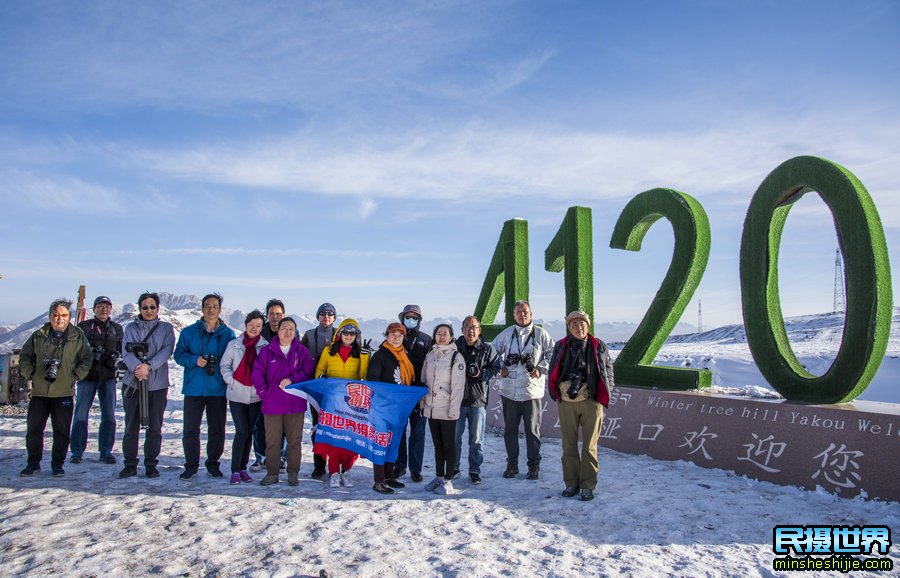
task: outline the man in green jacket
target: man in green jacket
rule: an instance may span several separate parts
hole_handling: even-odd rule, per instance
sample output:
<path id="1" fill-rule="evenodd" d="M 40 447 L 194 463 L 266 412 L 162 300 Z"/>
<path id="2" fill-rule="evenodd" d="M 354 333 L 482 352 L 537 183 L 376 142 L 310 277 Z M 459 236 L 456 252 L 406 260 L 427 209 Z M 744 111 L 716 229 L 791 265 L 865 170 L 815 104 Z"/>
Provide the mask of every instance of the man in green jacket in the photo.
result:
<path id="1" fill-rule="evenodd" d="M 75 382 L 86 377 L 93 363 L 93 355 L 89 343 L 82 330 L 70 324 L 70 310 L 72 302 L 65 299 L 56 299 L 49 306 L 49 322 L 32 334 L 23 346 L 20 356 L 20 371 L 25 378 L 32 381 L 32 392 L 27 415 L 26 445 L 28 457 L 27 466 L 19 474 L 29 477 L 39 471 L 43 452 L 43 436 L 48 416 L 51 421 L 53 432 L 51 464 L 53 476 L 64 476 L 63 466 L 68 451 L 73 409 L 73 398 Z"/>

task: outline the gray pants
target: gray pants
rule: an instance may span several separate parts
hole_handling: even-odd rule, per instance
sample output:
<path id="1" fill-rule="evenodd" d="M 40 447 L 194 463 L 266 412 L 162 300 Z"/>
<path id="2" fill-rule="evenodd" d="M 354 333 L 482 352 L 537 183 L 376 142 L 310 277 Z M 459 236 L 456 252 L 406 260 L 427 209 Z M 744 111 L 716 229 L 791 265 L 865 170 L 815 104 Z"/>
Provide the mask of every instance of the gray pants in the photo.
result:
<path id="1" fill-rule="evenodd" d="M 520 401 L 515 401 L 501 396 L 504 419 L 504 438 L 506 449 L 508 465 L 518 466 L 519 450 L 518 432 L 520 423 L 524 421 L 527 458 L 527 466 L 539 465 L 541 458 L 540 452 L 541 442 L 540 434 L 541 420 L 541 399 L 535 399 Z"/>

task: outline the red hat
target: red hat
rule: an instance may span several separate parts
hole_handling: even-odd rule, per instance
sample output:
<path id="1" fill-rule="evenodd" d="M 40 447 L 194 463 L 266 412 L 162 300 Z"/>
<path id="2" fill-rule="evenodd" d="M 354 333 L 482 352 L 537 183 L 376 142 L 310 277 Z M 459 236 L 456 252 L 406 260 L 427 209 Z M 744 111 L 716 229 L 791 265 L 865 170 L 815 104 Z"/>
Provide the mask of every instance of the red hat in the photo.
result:
<path id="1" fill-rule="evenodd" d="M 401 333 L 405 336 L 407 335 L 407 331 L 403 324 L 397 322 L 393 322 L 388 325 L 385 331 L 385 336 L 392 332 L 396 331 Z"/>

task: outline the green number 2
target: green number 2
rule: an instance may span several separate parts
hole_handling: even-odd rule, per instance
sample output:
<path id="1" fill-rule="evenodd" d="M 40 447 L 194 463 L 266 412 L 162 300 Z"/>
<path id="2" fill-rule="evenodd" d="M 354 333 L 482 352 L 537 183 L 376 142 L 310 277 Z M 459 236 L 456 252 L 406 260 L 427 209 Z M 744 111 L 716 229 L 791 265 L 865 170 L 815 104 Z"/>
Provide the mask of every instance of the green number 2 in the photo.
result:
<path id="1" fill-rule="evenodd" d="M 664 217 L 672 223 L 675 238 L 673 257 L 666 275 L 649 308 L 634 334 L 615 360 L 616 382 L 637 386 L 677 390 L 685 390 L 709 387 L 712 377 L 710 370 L 652 366 L 651 364 L 688 304 L 701 280 L 708 261 L 710 246 L 710 229 L 707 216 L 700 203 L 687 194 L 670 189 L 657 188 L 641 193 L 633 198 L 623 210 L 615 226 L 610 243 L 611 248 L 639 251 L 644 237 L 654 222 Z"/>

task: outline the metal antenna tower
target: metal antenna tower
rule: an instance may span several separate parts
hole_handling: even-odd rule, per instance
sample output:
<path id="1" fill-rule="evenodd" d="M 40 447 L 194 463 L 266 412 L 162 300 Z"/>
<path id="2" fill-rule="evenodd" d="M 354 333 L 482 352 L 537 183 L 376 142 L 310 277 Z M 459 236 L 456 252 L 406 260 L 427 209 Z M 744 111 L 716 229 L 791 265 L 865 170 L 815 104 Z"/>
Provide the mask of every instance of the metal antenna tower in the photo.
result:
<path id="1" fill-rule="evenodd" d="M 845 305 L 845 297 L 844 274 L 842 262 L 842 257 L 840 249 L 839 247 L 835 252 L 834 294 L 833 299 L 833 311 L 835 313 L 844 311 Z"/>
<path id="2" fill-rule="evenodd" d="M 699 333 L 703 333 L 702 312 L 702 301 L 698 300 L 698 328 L 697 332 Z"/>

